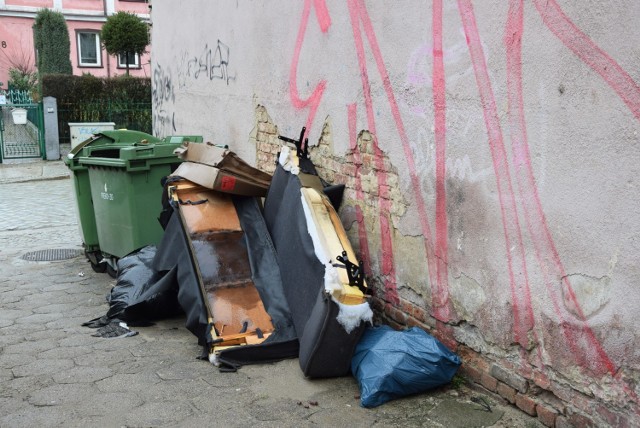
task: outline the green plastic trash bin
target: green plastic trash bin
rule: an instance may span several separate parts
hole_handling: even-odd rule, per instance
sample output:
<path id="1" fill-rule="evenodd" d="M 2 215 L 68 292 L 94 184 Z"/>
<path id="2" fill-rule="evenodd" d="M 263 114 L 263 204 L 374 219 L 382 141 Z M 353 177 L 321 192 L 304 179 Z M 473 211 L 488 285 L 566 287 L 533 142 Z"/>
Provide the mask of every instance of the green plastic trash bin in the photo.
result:
<path id="1" fill-rule="evenodd" d="M 76 146 L 67 156 L 64 161 L 70 170 L 76 201 L 76 205 L 80 232 L 86 256 L 95 272 L 104 272 L 107 267 L 107 263 L 101 263 L 102 259 L 99 242 L 90 184 L 89 172 L 86 166 L 79 164 L 80 157 L 85 156 L 88 149 L 101 146 L 130 145 L 138 141 L 147 141 L 156 142 L 160 140 L 148 134 L 136 131 L 107 131 L 95 135 Z"/>
<path id="2" fill-rule="evenodd" d="M 79 160 L 80 165 L 87 168 L 89 178 L 99 244 L 105 261 L 109 265 L 107 269 L 112 276 L 118 259 L 145 246 L 159 243 L 164 232 L 157 220 L 162 209 L 161 202 L 163 188 L 160 180 L 174 171 L 181 161 L 173 152 L 181 144 L 154 139 L 152 143 L 146 138 L 126 145 L 90 146 L 85 148 Z M 111 133 L 119 131 L 103 132 L 103 134 Z"/>

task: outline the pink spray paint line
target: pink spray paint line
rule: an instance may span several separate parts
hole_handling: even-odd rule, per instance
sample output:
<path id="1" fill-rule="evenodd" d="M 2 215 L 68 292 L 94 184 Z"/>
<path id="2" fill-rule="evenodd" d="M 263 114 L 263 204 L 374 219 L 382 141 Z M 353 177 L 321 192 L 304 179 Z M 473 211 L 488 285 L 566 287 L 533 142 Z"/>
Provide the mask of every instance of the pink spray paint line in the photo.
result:
<path id="1" fill-rule="evenodd" d="M 445 75 L 442 43 L 443 35 L 443 17 L 442 0 L 433 0 L 432 28 L 433 44 L 433 74 L 432 78 L 434 113 L 435 141 L 436 211 L 436 242 L 435 249 L 437 280 L 436 286 L 432 286 L 432 293 L 441 293 L 443 288 L 448 290 L 448 220 L 446 206 L 446 191 L 445 187 L 446 167 L 446 108 Z M 436 306 L 441 307 L 448 302 L 441 302 Z"/>
<path id="2" fill-rule="evenodd" d="M 640 87 L 621 66 L 601 49 L 565 15 L 555 0 L 533 0 L 534 5 L 540 14 L 545 24 L 556 36 L 559 40 L 586 64 L 601 76 L 618 95 L 631 111 L 636 118 L 640 120 Z"/>
<path id="3" fill-rule="evenodd" d="M 458 7 L 460 12 L 478 88 L 484 115 L 484 119 L 488 135 L 488 140 L 495 172 L 505 240 L 514 317 L 514 339 L 524 347 L 528 347 L 528 332 L 532 330 L 534 323 L 533 309 L 531 303 L 529 283 L 523 242 L 510 175 L 508 162 L 494 96 L 480 39 L 471 0 L 458 0 Z"/>
<path id="4" fill-rule="evenodd" d="M 362 189 L 362 182 L 360 173 L 362 162 L 359 148 L 357 142 L 357 126 L 356 122 L 357 114 L 357 108 L 355 103 L 348 105 L 348 123 L 350 147 L 353 154 L 354 162 L 356 169 L 355 177 L 356 197 L 358 202 L 364 203 L 364 193 Z M 368 240 L 364 216 L 360 207 L 356 205 L 356 218 L 358 225 L 358 231 L 360 251 L 360 256 L 363 263 L 362 268 L 366 275 L 371 273 L 364 267 L 369 265 L 370 261 L 370 257 Z"/>
<path id="5" fill-rule="evenodd" d="M 511 133 L 513 160 L 518 187 L 524 211 L 527 226 L 543 276 L 545 284 L 566 339 L 578 364 L 582 367 L 587 367 L 599 374 L 616 372 L 615 366 L 592 331 L 586 323 L 586 319 L 569 281 L 549 229 L 536 186 L 527 138 L 523 96 L 522 73 L 523 4 L 522 0 L 511 0 L 509 17 L 505 37 L 505 43 L 507 50 L 507 89 L 509 105 L 508 114 Z M 571 326 L 559 303 L 562 299 L 556 291 L 558 280 L 562 281 L 568 299 L 579 319 L 578 326 Z"/>
<path id="6" fill-rule="evenodd" d="M 387 186 L 387 175 L 385 171 L 383 158 L 377 142 L 375 122 L 373 107 L 363 44 L 359 26 L 359 12 L 360 4 L 353 0 L 348 0 L 349 9 L 362 82 L 366 109 L 368 126 L 373 138 L 375 166 L 379 189 Z M 390 209 L 390 200 L 383 198 L 379 191 L 378 203 L 379 207 L 379 219 L 381 238 L 382 261 L 381 270 L 384 277 L 385 295 L 385 300 L 395 303 L 399 302 L 397 291 L 396 276 L 394 260 L 393 246 L 389 223 Z"/>
<path id="7" fill-rule="evenodd" d="M 440 277 L 437 273 L 433 244 L 433 238 L 430 228 L 423 195 L 413 155 L 387 71 L 367 10 L 362 0 L 348 0 L 360 66 L 364 92 L 369 95 L 364 98 L 371 104 L 369 85 L 363 45 L 360 35 L 358 22 L 362 22 L 363 27 L 373 54 L 385 91 L 402 145 L 409 172 L 424 240 L 431 286 L 435 288 L 436 292 L 432 292 L 432 305 L 434 317 L 444 322 L 451 320 L 451 305 L 449 297 L 448 281 L 445 281 L 447 273 L 445 272 Z M 372 107 L 368 105 L 367 110 L 368 117 L 373 121 Z"/>
<path id="8" fill-rule="evenodd" d="M 324 34 L 328 31 L 331 21 L 326 5 L 325 0 L 306 0 L 304 4 L 302 16 L 300 25 L 296 40 L 293 59 L 290 68 L 289 90 L 291 102 L 296 109 L 303 109 L 309 107 L 309 113 L 305 124 L 306 130 L 304 138 L 308 136 L 326 86 L 326 81 L 321 79 L 310 96 L 304 100 L 300 98 L 297 83 L 297 70 L 301 51 L 307 28 L 312 2 L 316 12 L 316 16 L 321 30 Z"/>

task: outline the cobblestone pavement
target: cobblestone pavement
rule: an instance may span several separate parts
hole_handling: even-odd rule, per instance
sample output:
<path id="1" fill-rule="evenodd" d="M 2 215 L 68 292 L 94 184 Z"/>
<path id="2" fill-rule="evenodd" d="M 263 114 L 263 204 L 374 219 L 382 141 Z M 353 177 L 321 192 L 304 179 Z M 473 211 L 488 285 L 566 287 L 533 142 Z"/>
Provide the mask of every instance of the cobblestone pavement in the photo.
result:
<path id="1" fill-rule="evenodd" d="M 497 398 L 462 385 L 394 401 L 370 410 L 359 407 L 357 383 L 351 377 L 323 380 L 308 380 L 303 377 L 296 359 L 274 364 L 247 366 L 234 373 L 220 373 L 212 364 L 194 359 L 200 351 L 194 336 L 186 329 L 182 318 L 163 321 L 149 327 L 136 328 L 140 334 L 130 338 L 108 339 L 92 337 L 93 330 L 81 326 L 82 322 L 103 315 L 108 307 L 104 298 L 115 283 L 108 275 L 95 273 L 83 256 L 62 261 L 32 262 L 20 259 L 26 252 L 47 249 L 81 249 L 70 179 L 0 183 L 0 273 L 0 427 L 60 426 L 71 427 L 173 426 L 284 427 L 325 426 L 329 427 L 426 426 L 466 427 L 471 426 L 531 427 L 540 426 L 536 420 L 503 403 Z M 470 399 L 483 396 L 492 406 L 492 412 L 485 411 Z"/>

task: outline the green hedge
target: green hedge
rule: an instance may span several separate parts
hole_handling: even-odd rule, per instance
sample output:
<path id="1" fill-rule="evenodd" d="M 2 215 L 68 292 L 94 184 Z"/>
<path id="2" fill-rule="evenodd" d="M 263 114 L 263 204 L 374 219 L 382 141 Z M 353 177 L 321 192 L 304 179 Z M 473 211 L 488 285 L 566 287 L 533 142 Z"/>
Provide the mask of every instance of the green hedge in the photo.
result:
<path id="1" fill-rule="evenodd" d="M 123 128 L 145 132 L 152 134 L 151 79 L 122 76 L 114 78 L 101 78 L 86 74 L 82 76 L 56 75 L 45 75 L 42 79 L 43 96 L 51 96 L 57 98 L 60 143 L 69 143 L 70 139 L 68 122 L 116 122 L 116 129 Z"/>
<path id="2" fill-rule="evenodd" d="M 151 79 L 134 77 L 120 76 L 113 78 L 101 78 L 87 74 L 80 76 L 58 75 L 51 74 L 43 76 L 42 81 L 43 96 L 51 96 L 56 98 L 58 102 L 69 103 L 73 102 L 80 103 L 90 100 L 99 100 L 108 99 L 114 101 L 129 101 L 137 103 L 151 102 Z"/>

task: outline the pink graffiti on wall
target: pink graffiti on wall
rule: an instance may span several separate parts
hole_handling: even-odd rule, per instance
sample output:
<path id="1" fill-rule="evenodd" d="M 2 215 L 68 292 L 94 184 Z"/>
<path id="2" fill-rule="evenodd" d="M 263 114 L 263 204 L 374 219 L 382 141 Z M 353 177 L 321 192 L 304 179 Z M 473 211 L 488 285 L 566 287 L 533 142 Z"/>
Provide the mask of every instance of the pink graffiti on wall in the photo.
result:
<path id="1" fill-rule="evenodd" d="M 516 202 L 521 201 L 525 225 L 534 247 L 537 261 L 564 335 L 578 365 L 597 374 L 615 374 L 617 368 L 588 324 L 568 278 L 545 218 L 534 177 L 527 139 L 522 86 L 522 70 L 523 0 L 510 0 L 504 39 L 507 63 L 508 125 L 512 147 L 511 164 L 508 158 L 493 91 L 476 22 L 472 0 L 458 0 L 458 8 L 462 21 L 481 102 L 496 179 L 504 236 L 514 317 L 514 339 L 525 347 L 528 341 L 528 333 L 533 331 L 534 341 L 539 342 L 534 326 L 536 322 L 532 304 L 521 217 Z M 384 192 L 388 189 L 381 150 L 378 145 L 368 69 L 365 58 L 364 33 L 380 76 L 404 153 L 423 235 L 432 294 L 432 310 L 435 318 L 444 322 L 451 320 L 452 313 L 448 287 L 448 245 L 445 178 L 446 174 L 446 124 L 445 75 L 442 46 L 442 0 L 433 0 L 432 30 L 434 63 L 432 79 L 436 156 L 435 183 L 435 237 L 431 232 L 426 206 L 412 151 L 391 83 L 364 0 L 347 0 L 362 85 L 368 127 L 374 138 L 375 162 L 380 190 L 379 203 L 379 220 L 383 255 L 382 268 L 387 301 L 396 302 L 397 296 L 392 237 L 390 233 L 390 203 Z M 624 70 L 570 21 L 554 0 L 532 0 L 546 26 L 579 58 L 601 76 L 629 108 L 636 118 L 640 119 L 640 88 Z M 322 32 L 328 31 L 331 20 L 324 0 L 306 0 L 290 73 L 290 92 L 293 105 L 298 109 L 309 108 L 307 130 L 312 123 L 327 83 L 323 79 L 305 101 L 300 99 L 296 84 L 297 68 L 312 3 Z M 348 104 L 348 114 L 350 145 L 357 164 L 360 155 L 356 151 L 356 103 Z M 579 325 L 572 327 L 565 312 L 559 303 L 562 299 L 556 285 L 557 279 L 561 279 L 562 290 L 579 319 Z M 362 211 L 357 211 L 362 258 L 370 259 L 369 246 Z M 364 198 L 361 183 L 356 177 L 356 196 L 361 202 Z M 515 181 L 510 172 L 510 163 L 513 167 Z"/>

